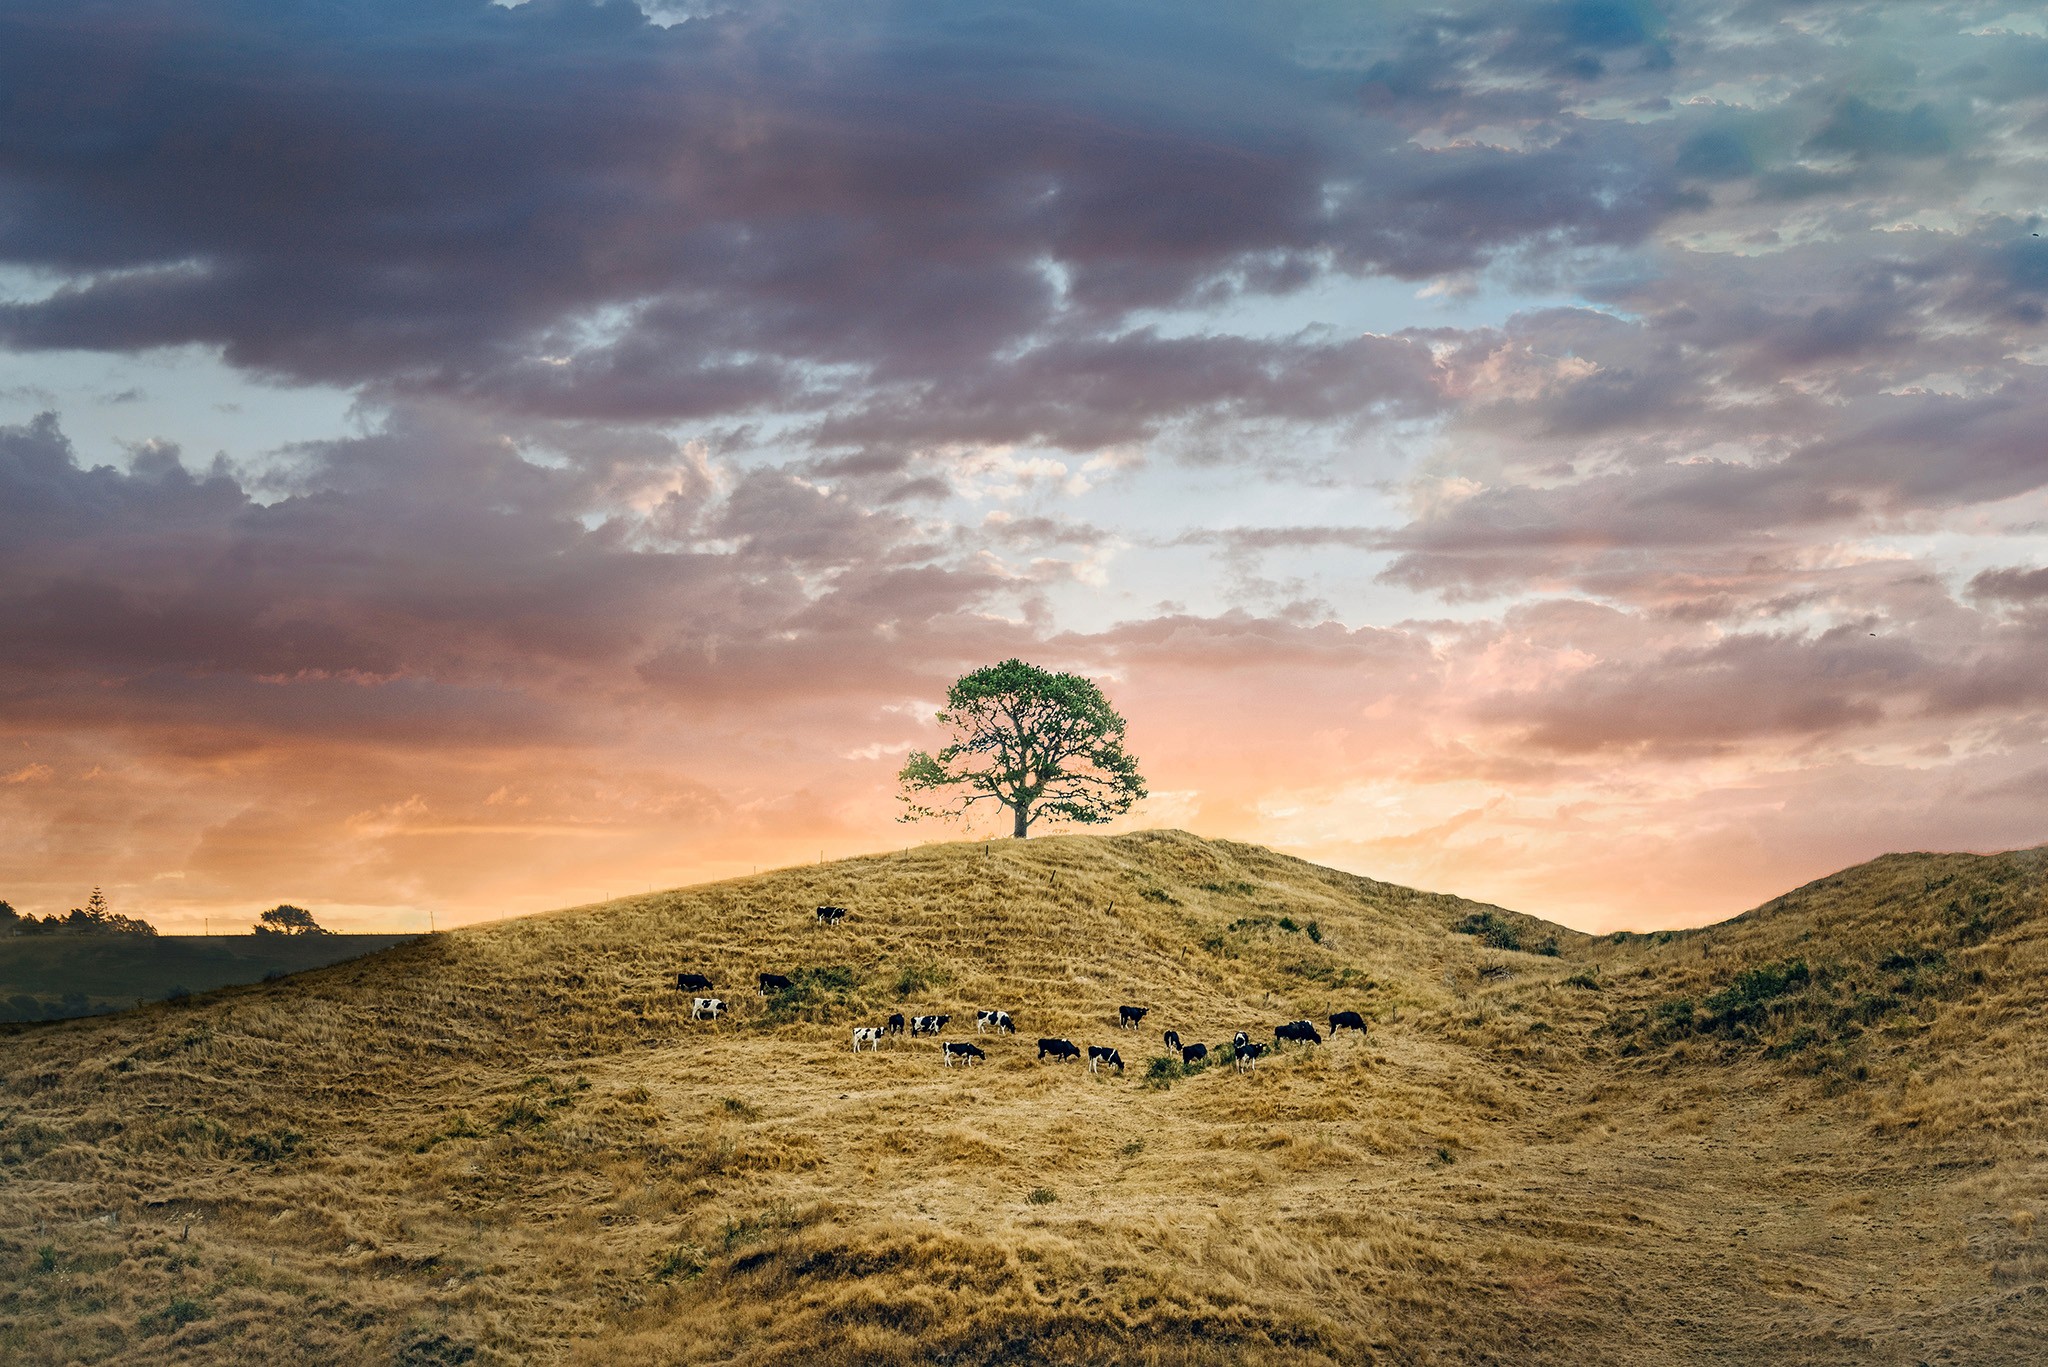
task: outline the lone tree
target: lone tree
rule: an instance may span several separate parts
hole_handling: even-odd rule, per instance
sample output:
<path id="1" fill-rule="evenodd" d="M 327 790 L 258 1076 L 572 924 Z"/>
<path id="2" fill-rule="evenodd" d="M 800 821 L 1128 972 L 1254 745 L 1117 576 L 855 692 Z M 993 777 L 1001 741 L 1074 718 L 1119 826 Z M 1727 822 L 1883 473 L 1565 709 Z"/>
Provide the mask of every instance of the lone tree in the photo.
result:
<path id="1" fill-rule="evenodd" d="M 913 751 L 900 774 L 906 822 L 928 817 L 954 820 L 980 802 L 991 801 L 1013 812 L 1015 838 L 1026 838 L 1032 824 L 1042 818 L 1093 824 L 1120 816 L 1147 793 L 1135 759 L 1123 750 L 1125 722 L 1093 682 L 1074 674 L 1056 674 L 1014 658 L 964 675 L 952 685 L 937 720 L 952 731 L 953 741 L 934 754 Z M 924 795 L 951 792 L 949 797 L 924 800 Z"/>
<path id="2" fill-rule="evenodd" d="M 275 908 L 261 913 L 253 929 L 254 934 L 303 935 L 327 935 L 333 933 L 319 926 L 309 911 L 289 904 L 281 904 Z"/>

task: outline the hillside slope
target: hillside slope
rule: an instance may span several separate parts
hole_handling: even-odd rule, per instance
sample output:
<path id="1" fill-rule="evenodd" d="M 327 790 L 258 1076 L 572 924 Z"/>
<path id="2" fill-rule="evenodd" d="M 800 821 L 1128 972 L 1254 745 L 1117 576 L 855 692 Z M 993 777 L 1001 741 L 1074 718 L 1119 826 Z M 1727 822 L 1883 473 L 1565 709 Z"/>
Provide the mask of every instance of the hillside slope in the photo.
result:
<path id="1" fill-rule="evenodd" d="M 1153 833 L 946 846 L 776 873 L 445 934 L 320 972 L 104 1019 L 16 1029 L 0 1045 L 0 1351 L 23 1362 L 1396 1362 L 2025 1361 L 2048 1332 L 2038 997 L 2047 967 L 2038 857 L 1902 856 L 1850 871 L 1706 932 L 1596 940 L 1493 908 L 1363 880 L 1249 846 Z M 1357 1008 L 1374 1026 L 1262 1061 L 1251 1074 L 1152 1067 L 1161 1026 L 1206 1041 Z M 899 1012 L 950 1011 L 948 1038 L 972 1038 L 976 1006 L 1013 1010 L 1019 1037 L 989 1040 L 986 1066 L 946 1069 L 926 1039 L 852 1054 L 849 1029 Z M 1037 1035 L 1123 1046 L 1124 1077 L 1034 1061 Z M 734 1013 L 692 1023 L 675 971 L 707 972 Z M 770 1004 L 749 989 L 759 971 L 790 973 L 798 987 Z M 1121 1003 L 1151 1006 L 1142 1033 L 1114 1028 Z M 841 928 L 813 924 L 822 901 L 852 909 Z"/>

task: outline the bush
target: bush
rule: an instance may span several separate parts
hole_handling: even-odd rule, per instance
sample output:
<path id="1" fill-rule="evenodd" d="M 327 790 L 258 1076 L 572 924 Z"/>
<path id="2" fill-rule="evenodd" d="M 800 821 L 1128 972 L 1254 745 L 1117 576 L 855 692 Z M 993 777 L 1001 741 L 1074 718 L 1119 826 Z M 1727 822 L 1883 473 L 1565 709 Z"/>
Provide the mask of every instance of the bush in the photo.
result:
<path id="1" fill-rule="evenodd" d="M 1029 1203 L 1035 1205 L 1044 1205 L 1052 1203 L 1057 1199 L 1056 1194 L 1051 1188 L 1041 1186 L 1032 1190 L 1027 1197 Z"/>
<path id="2" fill-rule="evenodd" d="M 1563 980 L 1563 985 L 1593 991 L 1601 991 L 1602 987 L 1595 972 L 1591 970 L 1582 970 Z"/>
<path id="3" fill-rule="evenodd" d="M 1522 948 L 1520 933 L 1513 925 L 1489 910 L 1483 910 L 1467 915 L 1453 927 L 1454 933 L 1472 935 L 1478 938 L 1481 943 L 1493 948 L 1518 951 Z"/>
<path id="4" fill-rule="evenodd" d="M 1166 1056 L 1156 1056 L 1149 1061 L 1144 1080 L 1147 1086 L 1157 1090 L 1166 1090 L 1177 1080 L 1184 1076 L 1183 1065 L 1179 1059 Z"/>
<path id="5" fill-rule="evenodd" d="M 1318 922 L 1312 920 L 1306 924 L 1306 932 L 1310 940 L 1314 943 L 1319 944 L 1323 943 L 1323 935 Z"/>

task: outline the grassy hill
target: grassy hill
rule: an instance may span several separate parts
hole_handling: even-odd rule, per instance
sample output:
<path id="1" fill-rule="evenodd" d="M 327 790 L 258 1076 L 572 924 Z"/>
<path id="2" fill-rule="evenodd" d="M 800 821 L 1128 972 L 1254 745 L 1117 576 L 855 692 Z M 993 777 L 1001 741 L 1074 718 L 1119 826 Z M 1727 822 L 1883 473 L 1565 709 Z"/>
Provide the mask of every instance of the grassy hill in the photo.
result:
<path id="1" fill-rule="evenodd" d="M 781 872 L 444 934 L 310 974 L 95 1020 L 9 1029 L 0 1052 L 0 1357 L 26 1362 L 1103 1363 L 2031 1361 L 2048 1335 L 2041 991 L 2048 978 L 2041 854 L 1888 856 L 1704 931 L 1595 939 L 1491 907 L 1360 879 L 1246 845 L 1151 833 L 944 846 Z M 1358 1008 L 1374 1027 L 1233 1072 L 1152 1067 L 1161 1026 L 1207 1041 Z M 979 1005 L 1014 1011 L 1019 1038 L 990 1041 L 987 1067 L 944 1069 L 928 1040 L 851 1054 L 849 1030 L 897 1011 L 950 1011 L 963 1038 Z M 1038 1034 L 1124 1047 L 1125 1077 L 1033 1061 Z M 734 1014 L 697 1024 L 670 983 L 680 968 L 710 973 Z M 790 973 L 797 989 L 768 1004 L 749 988 L 758 971 Z M 810 908 L 830 900 L 853 910 L 840 929 L 815 927 Z M 1143 1033 L 1114 1029 L 1123 1002 L 1151 1005 Z"/>
<path id="2" fill-rule="evenodd" d="M 14 936 L 0 939 L 0 1021 L 29 1021 L 104 1013 L 179 994 L 261 981 L 265 978 L 317 968 L 384 949 L 410 938 L 404 935 L 326 935 L 140 936 Z"/>

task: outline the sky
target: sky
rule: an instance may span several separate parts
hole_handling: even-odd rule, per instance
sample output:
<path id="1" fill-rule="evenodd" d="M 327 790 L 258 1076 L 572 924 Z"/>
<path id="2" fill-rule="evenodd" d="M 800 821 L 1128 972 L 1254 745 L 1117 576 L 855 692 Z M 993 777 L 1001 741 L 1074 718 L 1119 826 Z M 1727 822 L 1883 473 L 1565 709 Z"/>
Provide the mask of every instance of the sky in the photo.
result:
<path id="1" fill-rule="evenodd" d="M 1112 830 L 1174 825 L 1600 930 L 1702 924 L 1889 849 L 2004 849 L 2048 840 L 2048 32 L 2037 6 L 1967 3 L 1289 2 L 610 3 L 458 0 L 0 0 L 0 897 L 31 913 L 78 906 L 92 887 L 168 932 L 223 928 L 286 901 L 350 931 L 447 925 L 997 829 L 898 823 L 895 774 L 957 674 L 1013 655 L 1096 679 L 1124 714 L 1152 796 Z"/>

